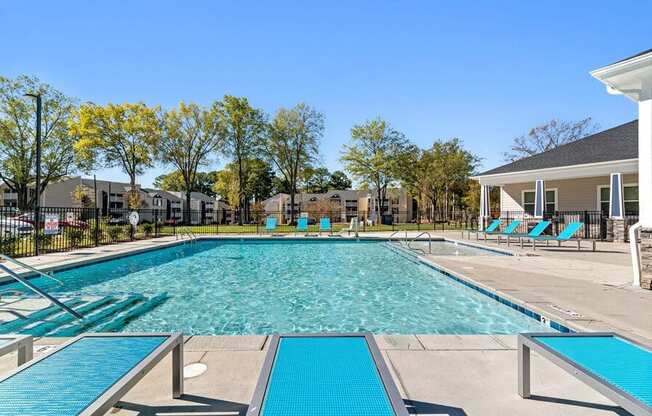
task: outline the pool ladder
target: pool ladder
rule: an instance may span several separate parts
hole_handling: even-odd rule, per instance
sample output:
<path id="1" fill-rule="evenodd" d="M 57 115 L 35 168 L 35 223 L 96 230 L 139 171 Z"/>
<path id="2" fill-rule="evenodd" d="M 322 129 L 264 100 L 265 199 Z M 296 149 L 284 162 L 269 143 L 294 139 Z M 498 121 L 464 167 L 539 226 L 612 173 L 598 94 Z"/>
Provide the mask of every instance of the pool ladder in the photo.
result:
<path id="1" fill-rule="evenodd" d="M 186 227 L 181 227 L 177 229 L 176 237 L 177 241 L 180 237 L 187 237 L 191 243 L 195 243 L 197 241 L 197 237 L 196 236 L 191 230 Z"/>
<path id="2" fill-rule="evenodd" d="M 415 251 L 420 251 L 424 254 L 432 254 L 432 235 L 428 232 L 422 232 L 415 237 L 409 240 L 408 241 L 407 230 L 399 230 L 392 233 L 389 238 L 391 242 L 392 237 L 400 233 L 404 233 L 403 244 L 408 249 Z M 428 252 L 420 248 L 415 248 L 410 246 L 410 243 L 417 241 L 420 237 L 425 235 L 429 236 L 428 237 Z M 401 245 L 401 239 L 398 240 L 399 245 Z"/>

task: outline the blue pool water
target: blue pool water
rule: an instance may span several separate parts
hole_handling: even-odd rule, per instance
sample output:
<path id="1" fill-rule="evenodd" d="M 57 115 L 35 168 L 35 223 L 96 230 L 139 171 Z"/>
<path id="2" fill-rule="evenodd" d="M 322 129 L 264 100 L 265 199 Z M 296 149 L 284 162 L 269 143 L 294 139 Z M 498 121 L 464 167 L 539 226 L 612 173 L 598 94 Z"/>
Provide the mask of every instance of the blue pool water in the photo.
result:
<path id="1" fill-rule="evenodd" d="M 48 289 L 67 294 L 98 295 L 120 292 L 141 293 L 148 296 L 167 293 L 168 299 L 155 308 L 117 328 L 126 331 L 181 331 L 187 334 L 265 334 L 282 332 L 367 331 L 378 333 L 507 334 L 528 331 L 544 331 L 549 329 L 537 321 L 476 291 L 425 265 L 414 261 L 385 242 L 340 240 L 202 240 L 194 244 L 181 245 L 58 272 L 55 276 L 66 284 L 62 287 Z"/>

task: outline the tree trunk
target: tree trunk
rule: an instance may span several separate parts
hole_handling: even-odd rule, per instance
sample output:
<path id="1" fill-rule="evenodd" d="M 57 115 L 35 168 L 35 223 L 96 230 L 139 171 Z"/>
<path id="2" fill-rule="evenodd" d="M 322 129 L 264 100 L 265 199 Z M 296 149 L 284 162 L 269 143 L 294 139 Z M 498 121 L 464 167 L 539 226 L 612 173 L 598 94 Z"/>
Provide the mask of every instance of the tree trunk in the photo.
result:
<path id="1" fill-rule="evenodd" d="M 293 224 L 294 222 L 294 207 L 295 195 L 295 191 L 294 186 L 291 187 L 290 198 L 290 224 Z"/>
<path id="2" fill-rule="evenodd" d="M 191 203 L 191 192 L 188 188 L 186 191 L 186 206 L 187 208 L 184 212 L 184 222 L 189 225 L 190 225 L 191 221 L 191 209 L 190 211 Z"/>

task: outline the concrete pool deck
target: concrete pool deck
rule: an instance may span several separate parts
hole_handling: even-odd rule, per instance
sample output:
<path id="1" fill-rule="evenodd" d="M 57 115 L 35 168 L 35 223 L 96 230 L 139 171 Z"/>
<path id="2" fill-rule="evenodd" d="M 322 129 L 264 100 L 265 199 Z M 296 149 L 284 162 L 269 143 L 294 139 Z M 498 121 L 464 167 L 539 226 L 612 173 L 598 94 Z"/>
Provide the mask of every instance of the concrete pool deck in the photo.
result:
<path id="1" fill-rule="evenodd" d="M 533 360 L 533 399 L 523 400 L 516 393 L 516 357 L 514 336 L 471 335 L 467 336 L 425 335 L 382 336 L 376 338 L 405 400 L 413 406 L 412 413 L 424 415 L 604 415 L 628 414 L 536 354 Z M 533 257 L 531 249 L 521 250 L 514 246 L 510 247 L 518 256 L 425 256 L 431 261 L 458 276 L 485 287 L 573 328 L 592 331 L 615 330 L 652 346 L 652 292 L 631 287 L 631 268 L 626 244 L 598 243 L 598 252 L 578 251 L 573 247 L 538 249 Z M 187 338 L 185 363 L 202 362 L 208 366 L 208 372 L 186 381 L 186 395 L 183 400 L 170 400 L 169 360 L 160 365 L 124 398 L 123 409 L 111 414 L 128 415 L 181 415 L 185 414 L 224 415 L 243 414 L 251 397 L 265 353 L 267 336 L 223 336 L 205 337 L 196 336 Z M 81 250 L 71 253 L 55 253 L 22 260 L 28 264 L 40 268 L 50 268 L 96 260 L 176 243 L 174 238 L 163 238 Z M 37 341 L 35 355 L 43 354 L 44 346 L 60 343 L 61 339 L 45 338 Z M 0 357 L 0 374 L 13 366 L 15 357 Z M 460 232 L 438 232 L 443 237 L 460 240 Z M 0 303 L 0 321 L 3 310 L 17 306 Z M 372 233 L 363 236 L 387 237 L 391 233 Z M 497 247 L 495 243 L 480 243 L 492 248 Z"/>

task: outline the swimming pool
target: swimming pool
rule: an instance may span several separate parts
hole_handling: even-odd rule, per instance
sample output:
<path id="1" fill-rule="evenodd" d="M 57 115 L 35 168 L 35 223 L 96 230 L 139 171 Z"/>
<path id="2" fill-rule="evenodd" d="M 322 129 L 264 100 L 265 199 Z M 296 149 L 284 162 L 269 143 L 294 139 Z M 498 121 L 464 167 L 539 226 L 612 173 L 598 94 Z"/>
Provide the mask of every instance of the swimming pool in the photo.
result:
<path id="1" fill-rule="evenodd" d="M 186 334 L 227 335 L 338 331 L 343 332 L 369 331 L 375 333 L 507 334 L 528 331 L 544 331 L 550 329 L 536 320 L 477 291 L 422 263 L 386 242 L 375 241 L 329 240 L 201 240 L 192 244 L 183 244 L 57 272 L 55 276 L 64 282 L 64 287 L 53 287 L 50 282 L 32 280 L 60 296 L 108 296 L 125 294 L 164 298 L 155 308 L 145 311 L 134 319 L 124 319 L 117 325 L 104 325 L 112 316 L 101 317 L 93 327 L 132 332 L 181 331 Z M 71 335 L 69 331 L 56 335 Z"/>

